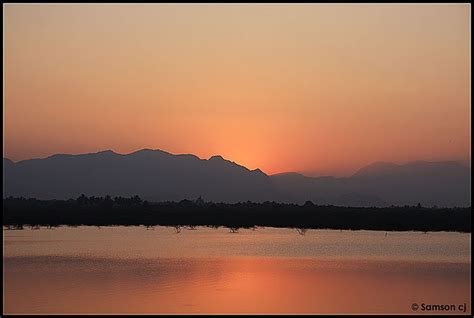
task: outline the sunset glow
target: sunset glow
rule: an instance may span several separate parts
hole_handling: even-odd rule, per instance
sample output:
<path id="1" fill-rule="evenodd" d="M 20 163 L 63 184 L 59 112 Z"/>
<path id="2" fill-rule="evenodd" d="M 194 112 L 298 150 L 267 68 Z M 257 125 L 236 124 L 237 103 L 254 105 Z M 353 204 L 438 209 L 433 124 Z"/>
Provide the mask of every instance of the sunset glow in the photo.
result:
<path id="1" fill-rule="evenodd" d="M 470 8 L 466 5 L 71 5 L 26 5 L 9 4 L 4 7 L 4 157 L 17 161 L 60 153 L 83 153 L 111 149 L 122 154 L 145 148 L 160 149 L 173 153 L 192 153 L 204 159 L 216 154 L 252 169 L 259 168 L 268 174 L 291 171 L 313 174 L 350 175 L 360 167 L 376 161 L 404 162 L 418 160 L 468 160 L 470 156 Z"/>

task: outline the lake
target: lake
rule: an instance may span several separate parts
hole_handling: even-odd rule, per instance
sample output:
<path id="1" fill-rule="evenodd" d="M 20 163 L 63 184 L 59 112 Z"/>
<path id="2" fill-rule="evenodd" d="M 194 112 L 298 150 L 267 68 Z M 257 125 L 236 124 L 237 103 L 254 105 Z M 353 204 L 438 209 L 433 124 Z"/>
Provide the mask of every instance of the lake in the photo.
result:
<path id="1" fill-rule="evenodd" d="M 308 313 L 388 313 L 392 314 L 415 313 L 470 314 L 470 233 L 436 232 L 403 232 L 308 230 L 304 235 L 293 229 L 260 228 L 254 229 L 240 229 L 235 234 L 224 228 L 124 227 L 92 227 L 83 226 L 16 230 L 4 230 L 4 312 L 10 314 L 45 313 L 156 313 Z"/>

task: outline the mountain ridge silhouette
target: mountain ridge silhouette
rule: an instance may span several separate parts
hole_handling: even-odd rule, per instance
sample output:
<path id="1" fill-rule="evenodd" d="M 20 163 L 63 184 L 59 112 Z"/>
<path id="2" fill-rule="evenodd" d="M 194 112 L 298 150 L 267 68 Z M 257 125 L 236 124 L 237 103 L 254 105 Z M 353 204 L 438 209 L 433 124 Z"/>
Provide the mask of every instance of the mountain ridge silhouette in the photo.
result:
<path id="1" fill-rule="evenodd" d="M 149 201 L 176 201 L 202 196 L 207 200 L 216 202 L 271 201 L 291 203 L 303 203 L 309 200 L 317 204 L 328 204 L 348 206 L 368 206 L 411 205 L 420 203 L 426 206 L 470 206 L 470 168 L 453 161 L 441 161 L 437 162 L 417 161 L 401 164 L 386 162 L 375 162 L 360 169 L 350 177 L 334 177 L 330 176 L 312 177 L 293 172 L 268 175 L 258 168 L 251 170 L 219 155 L 214 155 L 207 159 L 202 159 L 192 154 L 174 154 L 158 149 L 149 149 L 145 148 L 126 154 L 117 153 L 112 150 L 106 150 L 93 153 L 73 154 L 55 154 L 45 158 L 34 158 L 15 162 L 4 157 L 4 197 L 13 196 L 34 197 L 40 199 L 63 199 L 74 198 L 82 194 L 99 196 L 104 195 L 120 196 L 139 195 Z"/>

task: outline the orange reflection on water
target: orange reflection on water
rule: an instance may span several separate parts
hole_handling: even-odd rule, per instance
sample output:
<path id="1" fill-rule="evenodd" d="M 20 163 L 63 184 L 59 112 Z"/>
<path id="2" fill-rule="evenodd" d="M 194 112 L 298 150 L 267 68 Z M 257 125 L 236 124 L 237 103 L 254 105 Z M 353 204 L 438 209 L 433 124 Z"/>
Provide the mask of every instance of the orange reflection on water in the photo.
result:
<path id="1" fill-rule="evenodd" d="M 317 260 L 301 258 L 251 257 L 227 258 L 183 258 L 135 259 L 131 260 L 63 257 L 9 257 L 5 258 L 5 313 L 412 313 L 411 303 L 442 304 L 468 304 L 468 313 L 470 313 L 469 263 L 436 263 L 418 262 Z"/>

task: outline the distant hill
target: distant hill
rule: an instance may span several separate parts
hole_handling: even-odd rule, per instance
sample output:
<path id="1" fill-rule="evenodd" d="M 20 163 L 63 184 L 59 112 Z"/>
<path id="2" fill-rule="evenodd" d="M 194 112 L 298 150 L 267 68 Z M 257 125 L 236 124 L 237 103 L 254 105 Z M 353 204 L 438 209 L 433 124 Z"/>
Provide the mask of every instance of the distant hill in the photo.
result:
<path id="1" fill-rule="evenodd" d="M 312 201 L 313 203 L 327 205 L 349 206 L 356 207 L 383 207 L 391 205 L 380 197 L 363 189 L 359 189 L 352 184 L 351 178 L 338 178 L 329 176 L 325 177 L 308 177 L 295 173 L 284 173 L 271 176 L 272 179 L 278 191 L 286 195 L 281 201 L 288 202 L 295 202 L 301 204 L 308 200 Z"/>
<path id="2" fill-rule="evenodd" d="M 128 196 L 136 194 L 147 200 L 160 201 L 175 201 L 202 196 L 207 200 L 227 202 L 236 202 L 244 200 L 260 201 L 274 199 L 271 195 L 272 184 L 270 178 L 259 170 L 252 171 L 216 155 L 208 160 L 201 159 L 193 155 L 175 155 L 159 150 L 144 149 L 127 155 L 118 154 L 112 151 L 75 155 L 56 155 L 43 159 L 24 160 L 17 163 L 4 165 L 5 177 L 5 189 L 4 196 L 16 196 L 33 197 L 41 199 L 63 199 L 74 198 L 82 194 L 100 196 L 109 194 L 113 196 Z"/>
<path id="3" fill-rule="evenodd" d="M 400 172 L 400 171 L 403 166 L 388 162 L 377 162 L 372 164 L 371 164 L 362 168 L 356 172 L 353 176 L 354 177 L 373 177 L 382 176 L 395 175 Z"/>
<path id="4" fill-rule="evenodd" d="M 3 197 L 12 196 L 34 197 L 40 199 L 62 199 L 75 198 L 82 194 L 90 196 L 131 196 L 136 194 L 148 201 L 176 201 L 201 197 L 208 201 L 234 203 L 244 201 L 262 202 L 272 201 L 303 204 L 307 199 L 321 205 L 335 205 L 361 207 L 365 206 L 414 205 L 420 203 L 425 206 L 435 206 L 446 207 L 471 205 L 470 188 L 471 167 L 455 162 L 427 162 L 419 161 L 401 165 L 390 163 L 375 163 L 362 168 L 352 176 L 347 178 L 325 177 L 309 177 L 296 173 L 286 173 L 269 176 L 258 169 L 252 170 L 218 156 L 214 156 L 206 160 L 190 154 L 175 155 L 161 150 L 144 149 L 130 154 L 119 154 L 109 150 L 96 153 L 74 155 L 58 154 L 42 159 L 24 160 L 16 163 L 4 158 L 4 192 Z"/>
<path id="5" fill-rule="evenodd" d="M 437 162 L 416 161 L 402 165 L 386 165 L 374 164 L 360 170 L 351 177 L 351 183 L 353 187 L 378 196 L 389 202 L 396 204 L 407 204 L 412 205 L 418 202 L 425 206 L 430 206 L 434 205 L 443 206 L 470 206 L 471 202 L 470 190 L 471 188 L 471 169 L 464 165 L 453 161 Z"/>
<path id="6" fill-rule="evenodd" d="M 470 206 L 471 202 L 470 192 L 471 184 L 471 168 L 456 162 L 431 162 L 417 161 L 402 165 L 382 162 L 371 164 L 361 169 L 352 176 L 347 178 L 321 177 L 307 177 L 293 173 L 273 175 L 273 180 L 279 190 L 285 192 L 291 201 L 304 202 L 304 200 L 312 200 L 316 202 L 346 206 L 371 206 L 404 205 L 415 205 L 419 203 L 430 207 L 436 205 L 441 207 Z"/>

